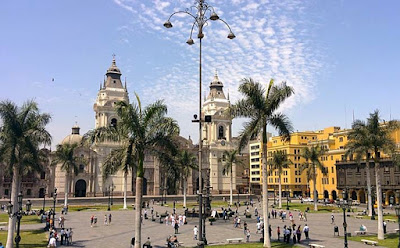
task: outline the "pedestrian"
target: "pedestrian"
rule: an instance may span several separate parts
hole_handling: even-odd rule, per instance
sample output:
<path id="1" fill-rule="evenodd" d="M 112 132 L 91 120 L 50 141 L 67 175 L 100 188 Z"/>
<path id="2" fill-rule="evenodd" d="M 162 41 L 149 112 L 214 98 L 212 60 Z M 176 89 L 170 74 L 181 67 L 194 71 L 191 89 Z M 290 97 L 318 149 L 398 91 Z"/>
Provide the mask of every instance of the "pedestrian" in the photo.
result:
<path id="1" fill-rule="evenodd" d="M 61 239 L 60 244 L 61 245 L 65 244 L 64 243 L 65 235 L 65 231 L 63 227 L 60 232 Z"/>
<path id="2" fill-rule="evenodd" d="M 279 225 L 277 228 L 277 240 L 280 241 L 280 235 L 281 233 Z"/>
<path id="3" fill-rule="evenodd" d="M 332 212 L 331 217 L 331 224 L 334 224 L 334 220 L 335 218 Z"/>
<path id="4" fill-rule="evenodd" d="M 268 232 L 269 236 L 270 240 L 272 237 L 272 228 L 270 224 L 269 226 Z"/>
<path id="5" fill-rule="evenodd" d="M 294 229 L 293 234 L 293 244 L 296 244 L 296 233 Z"/>
<path id="6" fill-rule="evenodd" d="M 248 233 L 246 232 L 247 230 L 247 224 L 245 220 L 243 225 L 244 227 L 244 234 Z"/>
<path id="7" fill-rule="evenodd" d="M 68 228 L 65 232 L 65 244 L 68 245 L 69 245 L 69 240 L 70 232 Z"/>
<path id="8" fill-rule="evenodd" d="M 68 236 L 68 244 L 71 245 L 72 243 L 73 233 L 72 228 L 70 228 Z"/>
<path id="9" fill-rule="evenodd" d="M 131 242 L 130 248 L 134 248 L 135 244 L 135 237 L 132 237 Z"/>
<path id="10" fill-rule="evenodd" d="M 246 231 L 246 242 L 250 242 L 250 231 L 248 228 Z"/>
<path id="11" fill-rule="evenodd" d="M 387 232 L 387 225 L 386 221 L 383 221 L 383 226 L 384 234 L 388 233 Z"/>
<path id="12" fill-rule="evenodd" d="M 178 234 L 179 227 L 179 223 L 177 222 L 176 221 L 174 226 L 175 232 L 175 234 Z"/>
<path id="13" fill-rule="evenodd" d="M 195 226 L 193 230 L 194 238 L 194 240 L 197 240 L 198 230 L 197 226 Z"/>
<path id="14" fill-rule="evenodd" d="M 148 237 L 146 242 L 143 244 L 143 248 L 152 248 L 151 244 L 150 237 Z"/>
<path id="15" fill-rule="evenodd" d="M 90 219 L 91 228 L 92 226 L 93 228 L 94 219 L 94 215 L 92 215 Z"/>
<path id="16" fill-rule="evenodd" d="M 303 229 L 304 235 L 305 233 L 305 238 L 308 239 L 309 239 L 309 228 L 307 224 L 305 224 L 305 227 Z"/>
<path id="17" fill-rule="evenodd" d="M 2 243 L 1 241 L 0 243 L 0 248 L 4 248 L 3 244 Z M 3 206 L 2 205 L 2 207 L 3 207 Z"/>
<path id="18" fill-rule="evenodd" d="M 108 217 L 108 223 L 110 226 L 112 219 L 112 217 L 111 212 Z"/>
<path id="19" fill-rule="evenodd" d="M 47 247 L 51 248 L 55 248 L 56 246 L 56 240 L 54 236 L 51 236 L 51 238 L 49 240 L 48 246 Z"/>
<path id="20" fill-rule="evenodd" d="M 301 238 L 301 233 L 300 226 L 302 225 L 299 225 L 296 231 L 297 239 L 297 240 L 300 244 Z"/>

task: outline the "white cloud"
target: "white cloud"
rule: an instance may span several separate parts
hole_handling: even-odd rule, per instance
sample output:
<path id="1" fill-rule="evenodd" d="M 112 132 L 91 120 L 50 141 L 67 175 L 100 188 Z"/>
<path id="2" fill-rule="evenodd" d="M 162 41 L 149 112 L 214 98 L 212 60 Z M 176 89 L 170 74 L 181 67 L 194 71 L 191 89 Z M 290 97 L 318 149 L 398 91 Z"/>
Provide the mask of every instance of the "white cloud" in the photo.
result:
<path id="1" fill-rule="evenodd" d="M 314 98 L 315 78 L 316 73 L 320 73 L 322 62 L 319 48 L 312 39 L 312 31 L 316 25 L 312 20 L 313 16 L 308 14 L 309 2 L 298 0 L 269 1 L 241 0 L 214 0 L 209 3 L 217 6 L 216 13 L 228 23 L 237 37 L 233 40 L 225 39 L 229 31 L 223 23 L 212 22 L 205 29 L 203 75 L 203 91 L 207 90 L 215 69 L 219 70 L 219 76 L 225 86 L 225 92 L 229 89 L 232 102 L 239 99 L 240 95 L 237 90 L 241 79 L 245 77 L 251 77 L 265 84 L 272 77 L 278 82 L 285 81 L 295 89 L 295 95 L 283 105 L 282 109 L 287 110 L 310 101 Z M 130 26 L 135 25 L 144 31 L 154 34 L 160 39 L 164 39 L 166 48 L 172 44 L 182 48 L 180 56 L 186 61 L 179 61 L 167 67 L 161 67 L 156 69 L 162 76 L 158 78 L 153 78 L 143 92 L 145 98 L 154 99 L 164 98 L 170 108 L 176 111 L 171 113 L 181 124 L 183 133 L 191 133 L 196 136 L 191 127 L 183 123 L 189 123 L 192 115 L 198 111 L 198 53 L 197 44 L 189 48 L 185 43 L 189 35 L 192 19 L 183 14 L 174 15 L 171 19 L 173 29 L 165 29 L 162 25 L 174 11 L 183 10 L 190 7 L 192 3 L 183 0 L 153 1 L 113 0 L 116 4 L 132 13 L 132 23 L 123 26 L 121 32 L 129 31 Z M 167 85 L 169 94 L 164 91 Z M 194 39 L 197 34 L 194 30 Z"/>

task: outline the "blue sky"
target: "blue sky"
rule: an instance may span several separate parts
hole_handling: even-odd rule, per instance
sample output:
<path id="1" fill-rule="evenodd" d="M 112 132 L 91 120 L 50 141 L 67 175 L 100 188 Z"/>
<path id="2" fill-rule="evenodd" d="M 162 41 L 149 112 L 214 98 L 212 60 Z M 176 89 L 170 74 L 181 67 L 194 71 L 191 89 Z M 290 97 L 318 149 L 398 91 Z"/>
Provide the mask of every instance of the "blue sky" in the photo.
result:
<path id="1" fill-rule="evenodd" d="M 185 43 L 189 35 L 191 18 L 177 16 L 172 19 L 174 28 L 166 30 L 162 25 L 171 12 L 190 7 L 194 0 L 146 1 L 140 0 L 35 1 L 4 1 L 0 10 L 0 19 L 2 34 L 0 40 L 0 100 L 9 99 L 19 104 L 28 99 L 36 99 L 42 111 L 52 113 L 53 120 L 49 127 L 56 145 L 67 135 L 76 120 L 81 127 L 83 133 L 94 127 L 93 105 L 101 81 L 112 60 L 112 53 L 116 54 L 117 64 L 127 79 L 130 96 L 136 91 L 145 103 L 164 98 L 169 107 L 169 114 L 180 122 L 182 136 L 197 139 L 197 128 L 190 121 L 198 106 L 198 43 L 190 47 Z M 277 82 L 286 81 L 295 88 L 295 95 L 281 109 L 290 116 L 295 130 L 315 130 L 330 126 L 350 127 L 354 110 L 355 117 L 365 119 L 369 112 L 379 108 L 384 119 L 400 119 L 398 94 L 400 73 L 400 28 L 400 1 L 355 1 L 245 0 L 210 0 L 220 17 L 229 23 L 237 38 L 233 40 L 226 39 L 228 32 L 222 23 L 213 22 L 206 28 L 203 46 L 204 61 L 203 86 L 207 87 L 216 68 L 233 102 L 241 97 L 237 90 L 242 78 L 251 77 L 266 84 L 272 76 Z M 234 130 L 236 134 L 241 128 L 242 121 L 234 121 Z"/>

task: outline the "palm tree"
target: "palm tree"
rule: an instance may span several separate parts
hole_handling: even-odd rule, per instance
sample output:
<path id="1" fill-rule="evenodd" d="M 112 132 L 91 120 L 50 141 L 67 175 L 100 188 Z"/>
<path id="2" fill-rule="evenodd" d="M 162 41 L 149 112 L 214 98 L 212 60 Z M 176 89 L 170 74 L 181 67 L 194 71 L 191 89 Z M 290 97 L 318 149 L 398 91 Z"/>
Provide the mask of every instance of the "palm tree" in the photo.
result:
<path id="1" fill-rule="evenodd" d="M 223 171 L 221 172 L 225 175 L 230 175 L 230 205 L 234 204 L 233 203 L 233 166 L 243 165 L 243 161 L 239 159 L 237 153 L 239 152 L 236 150 L 225 150 L 223 153 L 222 158 L 218 159 L 222 162 L 223 166 Z"/>
<path id="2" fill-rule="evenodd" d="M 272 166 L 271 167 L 271 173 L 276 170 L 277 170 L 278 175 L 279 191 L 279 208 L 282 208 L 282 191 L 281 176 L 283 172 L 283 169 L 287 169 L 293 162 L 290 160 L 285 152 L 281 150 L 277 151 L 272 154 L 272 158 L 268 161 L 268 165 Z"/>
<path id="3" fill-rule="evenodd" d="M 240 134 L 240 138 L 238 146 L 238 150 L 241 151 L 251 139 L 255 139 L 260 133 L 262 137 L 262 151 L 263 155 L 262 162 L 262 173 L 263 177 L 262 182 L 262 191 L 264 195 L 263 200 L 263 214 L 265 223 L 264 226 L 269 227 L 268 213 L 267 160 L 267 125 L 270 125 L 277 130 L 284 140 L 290 139 L 290 133 L 292 130 L 292 126 L 286 115 L 276 111 L 284 101 L 293 94 L 293 88 L 283 83 L 280 85 L 273 85 L 274 81 L 271 78 L 267 91 L 265 91 L 260 83 L 254 81 L 250 78 L 247 79 L 243 79 L 241 84 L 239 87 L 239 91 L 246 97 L 240 100 L 230 108 L 230 114 L 234 117 L 243 117 L 251 119 L 245 125 Z M 264 228 L 264 247 L 271 247 L 271 243 L 268 234 L 268 228 Z"/>
<path id="4" fill-rule="evenodd" d="M 399 128 L 399 123 L 396 121 L 391 121 L 380 124 L 379 110 L 377 110 L 373 113 L 371 113 L 365 125 L 366 131 L 367 136 L 371 143 L 371 151 L 372 151 L 375 170 L 376 188 L 377 199 L 378 225 L 378 239 L 384 239 L 383 225 L 382 204 L 382 196 L 380 166 L 380 158 L 381 152 L 392 156 L 393 163 L 397 163 L 397 154 L 395 154 L 396 146 L 395 142 L 391 136 L 393 131 Z"/>
<path id="5" fill-rule="evenodd" d="M 84 136 L 91 142 L 97 142 L 112 141 L 121 143 L 121 152 L 114 152 L 120 154 L 119 157 L 122 164 L 120 168 L 131 167 L 135 166 L 136 170 L 136 191 L 135 204 L 136 208 L 135 217 L 135 248 L 141 248 L 141 213 L 143 190 L 144 164 L 145 154 L 160 156 L 171 150 L 175 149 L 174 136 L 179 135 L 179 127 L 174 119 L 166 117 L 167 111 L 167 106 L 161 101 L 157 101 L 143 108 L 139 97 L 136 93 L 136 103 L 119 102 L 114 105 L 119 119 L 117 125 L 108 127 L 103 127 L 92 131 Z"/>
<path id="6" fill-rule="evenodd" d="M 345 147 L 346 151 L 346 157 L 355 155 L 355 160 L 359 165 L 364 156 L 365 157 L 367 186 L 368 214 L 370 216 L 372 216 L 372 211 L 373 205 L 371 193 L 371 185 L 370 162 L 370 155 L 373 149 L 373 145 L 371 140 L 368 135 L 368 130 L 364 121 L 359 120 L 355 120 L 352 125 L 352 129 L 348 132 L 348 142 Z"/>
<path id="7" fill-rule="evenodd" d="M 122 171 L 124 176 L 123 183 L 123 198 L 124 200 L 123 209 L 127 209 L 127 178 L 129 174 L 129 171 L 133 170 L 135 166 L 134 159 L 134 158 L 131 153 L 131 158 L 127 158 L 125 157 L 129 154 L 127 153 L 126 152 L 127 147 L 123 147 L 112 150 L 111 152 L 106 158 L 102 166 L 102 173 L 103 181 L 105 182 L 108 177 L 115 174 L 118 171 Z M 132 161 L 131 163 L 127 163 L 123 161 L 125 160 Z"/>
<path id="8" fill-rule="evenodd" d="M 307 181 L 313 180 L 314 207 L 314 211 L 318 211 L 317 203 L 318 201 L 316 184 L 316 180 L 318 169 L 323 175 L 327 175 L 328 172 L 326 167 L 324 166 L 320 160 L 320 157 L 324 155 L 325 151 L 321 146 L 317 145 L 318 146 L 313 146 L 310 148 L 307 147 L 303 148 L 301 156 L 307 161 L 303 163 L 302 163 L 300 167 L 300 171 L 302 174 L 305 170 L 307 174 Z"/>
<path id="9" fill-rule="evenodd" d="M 41 114 L 36 103 L 32 101 L 27 101 L 20 108 L 14 103 L 8 100 L 0 102 L 0 114 L 2 125 L 0 128 L 0 161 L 6 166 L 6 170 L 12 175 L 11 201 L 14 207 L 12 212 L 16 212 L 18 209 L 17 197 L 20 190 L 21 176 L 23 173 L 29 170 L 42 171 L 41 165 L 44 159 L 39 148 L 40 145 L 50 145 L 51 141 L 51 136 L 45 128 L 51 119 L 50 114 Z M 7 248 L 12 248 L 15 228 L 16 218 L 10 217 L 8 225 Z"/>
<path id="10" fill-rule="evenodd" d="M 72 173 L 78 176 L 79 168 L 79 164 L 86 162 L 84 158 L 76 155 L 76 150 L 80 145 L 77 143 L 68 144 L 70 143 L 67 143 L 64 144 L 57 145 L 56 151 L 54 152 L 54 156 L 51 165 L 61 164 L 61 170 L 66 172 L 65 184 L 65 188 L 64 193 L 65 191 L 64 206 L 67 207 L 68 205 L 68 197 L 70 190 L 70 183 L 72 179 Z"/>
<path id="11" fill-rule="evenodd" d="M 184 150 L 177 154 L 179 155 L 178 156 L 177 161 L 183 177 L 183 194 L 184 198 L 183 207 L 187 208 L 186 207 L 186 202 L 187 180 L 192 170 L 197 168 L 196 156 L 192 153 L 186 150 Z"/>

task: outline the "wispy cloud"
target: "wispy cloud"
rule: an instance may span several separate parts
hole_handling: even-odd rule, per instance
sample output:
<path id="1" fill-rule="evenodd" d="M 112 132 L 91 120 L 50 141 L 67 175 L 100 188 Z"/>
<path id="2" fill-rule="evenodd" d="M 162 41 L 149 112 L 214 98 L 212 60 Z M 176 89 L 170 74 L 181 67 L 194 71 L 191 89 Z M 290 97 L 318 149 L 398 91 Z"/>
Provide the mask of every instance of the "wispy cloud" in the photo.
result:
<path id="1" fill-rule="evenodd" d="M 222 22 L 212 22 L 205 28 L 203 67 L 203 89 L 207 89 L 208 83 L 211 79 L 215 69 L 218 69 L 220 78 L 224 83 L 226 92 L 228 87 L 232 101 L 239 99 L 238 87 L 242 78 L 251 77 L 265 84 L 273 77 L 277 82 L 285 81 L 295 89 L 295 96 L 285 103 L 283 109 L 288 110 L 299 104 L 306 103 L 314 98 L 315 78 L 323 66 L 320 51 L 315 41 L 311 38 L 313 30 L 316 26 L 308 13 L 310 3 L 299 0 L 271 1 L 267 0 L 209 0 L 210 4 L 217 7 L 216 10 L 221 17 L 228 22 L 237 38 L 232 41 L 226 38 L 229 31 Z M 152 33 L 161 39 L 165 39 L 166 46 L 173 44 L 182 47 L 182 56 L 187 59 L 183 62 L 177 62 L 167 67 L 160 67 L 156 69 L 161 77 L 152 79 L 151 86 L 143 90 L 145 98 L 156 99 L 161 98 L 165 99 L 170 108 L 179 113 L 178 120 L 188 122 L 193 113 L 197 113 L 198 77 L 198 45 L 188 46 L 185 42 L 189 37 L 192 19 L 178 14 L 171 19 L 174 29 L 164 29 L 163 24 L 172 12 L 190 7 L 187 0 L 152 1 L 114 0 L 117 5 L 132 13 L 131 23 L 121 29 L 125 32 L 130 29 L 128 25 L 134 25 L 144 31 Z M 193 62 L 188 67 L 188 61 Z M 168 86 L 168 95 L 165 91 Z"/>

